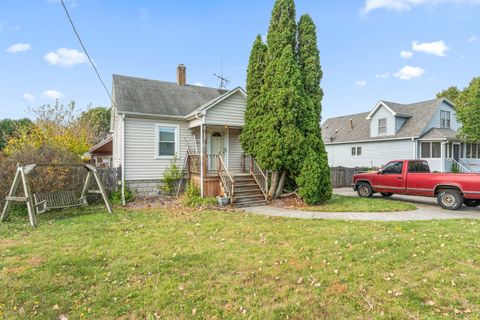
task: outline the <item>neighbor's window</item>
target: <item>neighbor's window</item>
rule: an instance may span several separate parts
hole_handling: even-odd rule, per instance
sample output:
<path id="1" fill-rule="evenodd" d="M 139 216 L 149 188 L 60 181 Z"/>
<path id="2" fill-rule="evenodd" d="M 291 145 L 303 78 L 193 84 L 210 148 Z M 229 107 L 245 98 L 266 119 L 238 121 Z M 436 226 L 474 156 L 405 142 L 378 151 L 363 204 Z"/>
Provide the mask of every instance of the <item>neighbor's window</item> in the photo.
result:
<path id="1" fill-rule="evenodd" d="M 385 118 L 380 118 L 382 119 L 378 119 L 378 133 L 379 135 L 386 134 L 387 132 L 387 119 Z"/>
<path id="2" fill-rule="evenodd" d="M 356 151 L 357 155 L 357 156 L 361 156 L 362 154 L 362 147 L 357 147 L 357 153 Z"/>
<path id="3" fill-rule="evenodd" d="M 424 158 L 441 158 L 441 143 L 439 142 L 422 142 L 421 145 L 421 157 Z"/>
<path id="4" fill-rule="evenodd" d="M 441 158 L 441 143 L 439 142 L 432 142 L 432 158 Z"/>
<path id="5" fill-rule="evenodd" d="M 177 152 L 177 145 L 178 127 L 174 126 L 169 126 L 157 125 L 157 157 L 173 157 Z"/>
<path id="6" fill-rule="evenodd" d="M 356 156 L 356 147 L 352 147 L 351 150 L 351 154 L 352 156 Z"/>
<path id="7" fill-rule="evenodd" d="M 451 112 L 442 110 L 440 112 L 440 127 L 443 128 L 450 128 L 451 120 Z"/>
<path id="8" fill-rule="evenodd" d="M 424 158 L 431 158 L 431 146 L 429 142 L 421 142 L 421 157 Z"/>
<path id="9" fill-rule="evenodd" d="M 351 150 L 351 155 L 354 156 L 361 156 L 362 154 L 362 147 L 352 147 Z"/>

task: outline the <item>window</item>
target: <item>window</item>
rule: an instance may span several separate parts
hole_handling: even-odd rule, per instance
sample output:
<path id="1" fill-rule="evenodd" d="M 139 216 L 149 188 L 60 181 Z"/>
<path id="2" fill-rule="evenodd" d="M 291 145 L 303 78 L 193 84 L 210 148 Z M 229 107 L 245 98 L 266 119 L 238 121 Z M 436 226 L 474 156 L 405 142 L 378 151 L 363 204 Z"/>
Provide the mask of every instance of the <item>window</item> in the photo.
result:
<path id="1" fill-rule="evenodd" d="M 401 174 L 402 172 L 403 166 L 403 162 L 392 162 L 388 164 L 382 169 L 383 174 Z"/>
<path id="2" fill-rule="evenodd" d="M 451 113 L 452 112 L 448 111 L 441 110 L 440 113 L 440 127 L 443 128 L 450 128 L 451 120 Z"/>
<path id="3" fill-rule="evenodd" d="M 422 142 L 421 145 L 421 158 L 441 158 L 441 143 L 439 142 Z"/>
<path id="4" fill-rule="evenodd" d="M 354 156 L 361 156 L 362 154 L 362 147 L 352 147 L 351 150 L 351 155 Z"/>
<path id="5" fill-rule="evenodd" d="M 382 119 L 378 119 L 378 135 L 385 135 L 387 132 L 387 119 L 385 118 L 380 118 Z"/>
<path id="6" fill-rule="evenodd" d="M 175 156 L 178 152 L 178 132 L 179 128 L 175 125 L 156 125 L 156 158 L 170 158 Z"/>
<path id="7" fill-rule="evenodd" d="M 408 167 L 408 172 L 411 173 L 429 173 L 430 171 L 429 166 L 427 161 L 410 161 Z"/>
<path id="8" fill-rule="evenodd" d="M 469 143 L 465 145 L 466 151 L 466 158 L 471 159 L 476 159 L 480 158 L 480 145 L 478 144 L 471 144 Z"/>

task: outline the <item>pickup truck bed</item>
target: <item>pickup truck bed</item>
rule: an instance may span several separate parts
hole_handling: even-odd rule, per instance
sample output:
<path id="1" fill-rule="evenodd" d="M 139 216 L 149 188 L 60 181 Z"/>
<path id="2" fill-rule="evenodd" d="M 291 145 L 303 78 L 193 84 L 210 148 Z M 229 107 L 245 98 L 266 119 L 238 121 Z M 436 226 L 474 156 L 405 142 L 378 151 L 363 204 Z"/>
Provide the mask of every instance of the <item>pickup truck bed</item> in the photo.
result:
<path id="1" fill-rule="evenodd" d="M 388 197 L 394 194 L 399 194 L 430 197 L 437 197 L 438 204 L 443 208 L 449 210 L 457 210 L 464 204 L 471 207 L 476 207 L 480 206 L 480 174 L 435 173 L 430 172 L 427 162 L 422 160 L 397 160 L 389 162 L 383 169 L 376 172 L 358 174 L 353 177 L 353 188 L 362 197 L 370 197 L 375 193 L 381 193 L 384 197 Z"/>

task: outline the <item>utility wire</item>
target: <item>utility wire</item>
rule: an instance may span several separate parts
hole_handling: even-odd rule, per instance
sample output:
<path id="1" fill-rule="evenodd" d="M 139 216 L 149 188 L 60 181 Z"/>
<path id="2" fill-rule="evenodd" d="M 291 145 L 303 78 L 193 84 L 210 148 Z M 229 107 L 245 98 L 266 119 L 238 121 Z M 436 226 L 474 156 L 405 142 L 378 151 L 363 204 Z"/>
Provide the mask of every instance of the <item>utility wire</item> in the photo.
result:
<path id="1" fill-rule="evenodd" d="M 94 70 L 99 80 L 110 99 L 113 105 L 115 103 L 114 102 L 110 93 L 106 85 L 98 71 L 96 67 L 86 49 L 76 28 L 72 19 L 64 2 L 64 0 L 61 0 L 61 3 L 75 34 L 82 48 Z"/>

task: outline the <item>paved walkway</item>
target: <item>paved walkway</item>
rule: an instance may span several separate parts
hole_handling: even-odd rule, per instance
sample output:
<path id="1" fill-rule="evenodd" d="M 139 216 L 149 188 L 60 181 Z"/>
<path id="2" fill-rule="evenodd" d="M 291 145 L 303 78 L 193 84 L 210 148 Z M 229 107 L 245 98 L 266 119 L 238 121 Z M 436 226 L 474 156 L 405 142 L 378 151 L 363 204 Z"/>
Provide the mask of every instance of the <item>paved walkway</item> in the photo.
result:
<path id="1" fill-rule="evenodd" d="M 270 206 L 251 207 L 243 209 L 247 212 L 262 215 L 304 219 L 350 220 L 377 221 L 404 221 L 427 220 L 462 219 L 480 219 L 480 208 L 472 208 L 464 207 L 457 211 L 451 211 L 445 210 L 438 206 L 435 198 L 427 198 L 395 195 L 388 199 L 392 201 L 402 201 L 412 203 L 417 206 L 417 210 L 412 211 L 392 212 L 315 212 L 281 208 Z M 335 194 L 350 196 L 356 196 L 352 189 L 343 189 L 334 189 Z"/>

